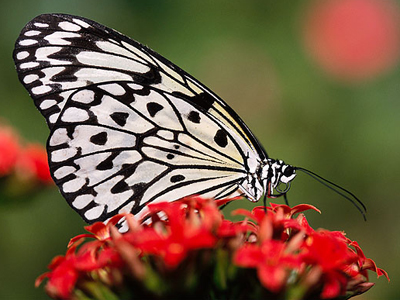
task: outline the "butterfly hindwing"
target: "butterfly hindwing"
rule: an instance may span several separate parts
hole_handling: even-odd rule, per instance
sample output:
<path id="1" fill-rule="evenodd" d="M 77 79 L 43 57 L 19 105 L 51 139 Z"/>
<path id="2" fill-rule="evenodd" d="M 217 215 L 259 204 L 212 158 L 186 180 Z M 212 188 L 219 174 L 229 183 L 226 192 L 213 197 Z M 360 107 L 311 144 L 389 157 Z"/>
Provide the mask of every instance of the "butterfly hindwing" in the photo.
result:
<path id="1" fill-rule="evenodd" d="M 228 195 L 225 191 L 233 192 L 238 188 L 234 185 L 245 175 L 240 163 L 221 151 L 215 150 L 218 146 L 216 142 L 211 145 L 187 131 L 190 115 L 185 122 L 180 114 L 180 120 L 171 107 L 167 108 L 168 102 L 156 101 L 166 112 L 160 119 L 171 118 L 169 122 L 160 122 L 157 116 L 162 110 L 154 114 L 145 109 L 150 100 L 158 99 L 153 94 L 147 101 L 140 92 L 138 99 L 134 91 L 129 87 L 129 83 L 120 83 L 119 87 L 125 89 L 125 93 L 116 95 L 106 92 L 102 85 L 93 86 L 89 89 L 83 89 L 71 95 L 50 135 L 48 146 L 50 166 L 54 179 L 71 206 L 80 213 L 85 220 L 106 219 L 118 212 L 128 211 L 139 212 L 145 203 L 160 199 L 178 200 L 183 195 L 212 193 L 216 197 L 221 191 L 221 196 Z M 201 113 L 197 112 L 206 126 L 213 131 L 218 131 L 218 126 Z M 238 157 L 239 153 L 228 136 L 227 138 L 231 153 Z"/>
<path id="2" fill-rule="evenodd" d="M 107 219 L 118 212 L 138 212 L 148 201 L 173 200 L 192 194 L 200 194 L 216 197 L 230 196 L 236 191 L 246 175 L 248 157 L 258 160 L 266 159 L 266 153 L 246 126 L 231 108 L 205 87 L 178 67 L 148 48 L 111 29 L 92 21 L 79 17 L 57 14 L 40 15 L 26 25 L 16 43 L 14 58 L 20 80 L 33 98 L 37 107 L 46 119 L 51 132 L 48 142 L 49 164 L 53 177 L 67 201 L 88 222 Z"/>

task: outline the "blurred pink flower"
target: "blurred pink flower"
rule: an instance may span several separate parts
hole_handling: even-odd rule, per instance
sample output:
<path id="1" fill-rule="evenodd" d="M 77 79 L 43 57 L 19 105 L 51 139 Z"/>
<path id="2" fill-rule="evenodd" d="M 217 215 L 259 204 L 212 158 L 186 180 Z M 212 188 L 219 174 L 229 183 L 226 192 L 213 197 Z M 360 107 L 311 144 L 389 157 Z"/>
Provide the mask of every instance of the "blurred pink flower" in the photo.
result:
<path id="1" fill-rule="evenodd" d="M 396 2 L 389 0 L 326 0 L 322 1 L 313 1 L 306 11 L 303 29 L 303 37 L 305 45 L 312 57 L 324 71 L 338 78 L 351 82 L 357 82 L 376 77 L 394 66 L 399 61 L 400 47 L 400 8 Z"/>

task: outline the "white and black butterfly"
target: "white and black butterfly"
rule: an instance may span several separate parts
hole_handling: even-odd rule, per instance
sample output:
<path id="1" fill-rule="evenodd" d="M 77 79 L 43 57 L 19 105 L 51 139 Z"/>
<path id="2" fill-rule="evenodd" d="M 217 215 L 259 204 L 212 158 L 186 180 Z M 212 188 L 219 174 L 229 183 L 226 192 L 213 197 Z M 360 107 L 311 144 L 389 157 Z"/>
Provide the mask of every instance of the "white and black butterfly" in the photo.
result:
<path id="1" fill-rule="evenodd" d="M 85 18 L 61 14 L 43 14 L 28 23 L 22 31 L 15 45 L 14 58 L 20 80 L 45 118 L 51 131 L 47 146 L 51 174 L 67 201 L 87 222 L 104 221 L 117 213 L 130 212 L 139 216 L 143 214 L 145 205 L 150 202 L 171 201 L 193 194 L 197 194 L 216 199 L 244 195 L 251 201 L 258 201 L 262 196 L 275 197 L 285 194 L 299 169 L 268 157 L 267 153 L 239 116 L 221 99 L 191 76 L 169 61 L 145 46 L 111 29 Z"/>

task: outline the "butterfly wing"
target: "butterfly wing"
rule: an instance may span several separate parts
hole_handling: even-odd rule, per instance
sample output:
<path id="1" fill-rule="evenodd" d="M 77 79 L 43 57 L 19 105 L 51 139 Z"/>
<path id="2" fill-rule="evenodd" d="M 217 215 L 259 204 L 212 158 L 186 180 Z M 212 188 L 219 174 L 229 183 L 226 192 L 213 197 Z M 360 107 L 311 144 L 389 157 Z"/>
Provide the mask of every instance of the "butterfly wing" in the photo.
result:
<path id="1" fill-rule="evenodd" d="M 250 167 L 247 162 L 265 159 L 267 155 L 251 132 L 231 108 L 209 90 L 181 69 L 150 49 L 111 29 L 90 20 L 74 16 L 58 14 L 39 15 L 26 25 L 16 43 L 14 56 L 19 78 L 34 100 L 35 104 L 46 119 L 51 132 L 48 142 L 49 164 L 53 178 L 70 205 L 88 222 L 103 221 L 117 213 L 128 212 L 139 213 L 147 202 L 178 199 L 195 193 L 218 198 L 234 195 L 245 178 Z"/>

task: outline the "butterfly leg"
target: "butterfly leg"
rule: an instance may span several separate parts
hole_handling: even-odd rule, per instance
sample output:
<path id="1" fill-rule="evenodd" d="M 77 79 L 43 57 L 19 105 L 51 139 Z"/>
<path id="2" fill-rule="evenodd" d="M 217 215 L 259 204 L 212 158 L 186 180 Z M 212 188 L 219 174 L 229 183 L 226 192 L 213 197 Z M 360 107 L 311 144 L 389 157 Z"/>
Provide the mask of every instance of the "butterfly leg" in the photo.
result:
<path id="1" fill-rule="evenodd" d="M 267 198 L 267 194 L 264 194 L 263 201 L 264 210 L 265 214 L 267 211 L 266 204 Z"/>
<path id="2" fill-rule="evenodd" d="M 283 195 L 285 202 L 285 204 L 289 206 L 288 197 L 287 199 L 287 195 L 285 192 Z"/>

